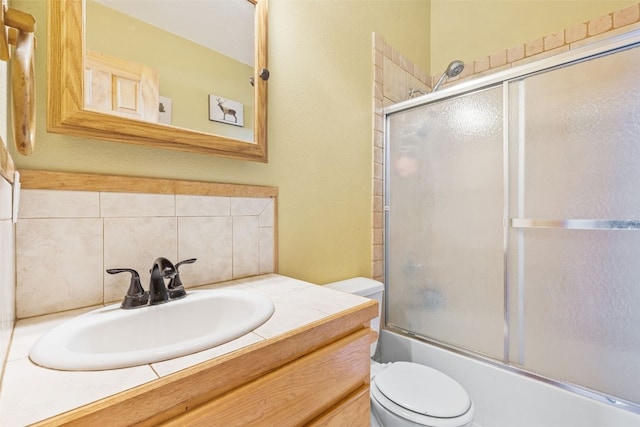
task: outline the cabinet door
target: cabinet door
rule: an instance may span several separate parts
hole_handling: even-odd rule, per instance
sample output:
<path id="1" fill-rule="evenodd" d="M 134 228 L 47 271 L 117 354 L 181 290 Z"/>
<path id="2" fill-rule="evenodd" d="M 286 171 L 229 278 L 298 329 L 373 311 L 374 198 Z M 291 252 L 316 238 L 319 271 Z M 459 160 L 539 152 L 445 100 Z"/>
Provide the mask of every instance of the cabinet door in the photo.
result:
<path id="1" fill-rule="evenodd" d="M 159 116 L 159 77 L 155 69 L 108 55 L 87 50 L 85 60 L 85 107 L 122 116 L 149 121 L 158 122 Z"/>

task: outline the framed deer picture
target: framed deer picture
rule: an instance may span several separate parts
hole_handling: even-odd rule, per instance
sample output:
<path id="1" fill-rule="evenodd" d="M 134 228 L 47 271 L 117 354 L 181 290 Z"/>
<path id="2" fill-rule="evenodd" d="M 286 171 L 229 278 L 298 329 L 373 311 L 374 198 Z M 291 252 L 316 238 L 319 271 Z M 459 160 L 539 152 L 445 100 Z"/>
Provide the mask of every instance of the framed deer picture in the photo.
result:
<path id="1" fill-rule="evenodd" d="M 213 94 L 209 94 L 209 120 L 233 125 L 243 127 L 243 122 L 244 118 L 243 111 L 243 103 L 227 99 Z"/>
<path id="2" fill-rule="evenodd" d="M 159 116 L 158 120 L 160 124 L 161 123 L 170 125 L 172 118 L 172 99 L 164 96 L 159 96 Z"/>

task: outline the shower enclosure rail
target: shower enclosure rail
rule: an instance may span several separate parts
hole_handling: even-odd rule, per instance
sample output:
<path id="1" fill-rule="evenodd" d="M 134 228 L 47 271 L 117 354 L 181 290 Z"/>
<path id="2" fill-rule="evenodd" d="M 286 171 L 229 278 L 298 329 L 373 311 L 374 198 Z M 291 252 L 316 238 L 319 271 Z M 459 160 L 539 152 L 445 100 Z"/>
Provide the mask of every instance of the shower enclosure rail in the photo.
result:
<path id="1" fill-rule="evenodd" d="M 571 229 L 594 230 L 640 230 L 640 220 L 606 220 L 584 219 L 535 219 L 515 218 L 510 220 L 512 228 L 552 228 Z"/>
<path id="2" fill-rule="evenodd" d="M 634 31 L 570 51 L 459 84 L 385 108 L 385 328 L 393 330 L 612 405 L 640 414 L 640 332 L 640 267 L 635 259 L 640 251 L 640 216 L 640 158 L 640 49 L 640 31 Z"/>

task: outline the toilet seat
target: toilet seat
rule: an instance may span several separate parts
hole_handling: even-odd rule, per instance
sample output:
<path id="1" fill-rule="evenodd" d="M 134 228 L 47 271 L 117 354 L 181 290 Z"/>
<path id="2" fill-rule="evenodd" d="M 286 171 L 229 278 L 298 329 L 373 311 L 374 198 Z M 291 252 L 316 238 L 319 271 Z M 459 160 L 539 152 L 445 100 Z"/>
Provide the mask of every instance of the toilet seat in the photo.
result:
<path id="1" fill-rule="evenodd" d="M 371 384 L 371 394 L 385 409 L 401 417 L 418 424 L 429 426 L 443 425 L 458 426 L 465 425 L 473 420 L 472 402 L 463 387 L 450 377 L 441 372 L 423 365 L 407 362 L 395 362 L 383 371 L 375 376 Z"/>

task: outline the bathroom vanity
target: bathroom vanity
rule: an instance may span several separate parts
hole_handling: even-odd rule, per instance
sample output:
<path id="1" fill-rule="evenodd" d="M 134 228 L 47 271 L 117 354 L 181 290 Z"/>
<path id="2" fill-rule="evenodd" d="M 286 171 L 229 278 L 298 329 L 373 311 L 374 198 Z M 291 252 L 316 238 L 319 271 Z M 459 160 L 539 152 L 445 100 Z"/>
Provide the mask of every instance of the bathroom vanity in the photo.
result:
<path id="1" fill-rule="evenodd" d="M 378 315 L 375 301 L 274 274 L 268 274 L 207 287 L 237 288 L 264 293 L 272 299 L 276 308 L 274 315 L 266 323 L 249 334 L 253 339 L 235 345 L 233 341 L 224 345 L 229 351 L 213 349 L 193 355 L 132 369 L 145 369 L 154 374 L 156 378 L 113 394 L 103 396 L 80 406 L 57 409 L 58 413 L 52 416 L 46 402 L 39 401 L 39 396 L 55 396 L 55 400 L 76 399 L 78 394 L 91 394 L 99 384 L 93 380 L 84 381 L 84 389 L 74 382 L 82 376 L 102 375 L 99 381 L 110 382 L 110 375 L 122 375 L 123 370 L 92 372 L 72 372 L 54 371 L 34 365 L 26 357 L 27 348 L 48 328 L 38 327 L 38 319 L 31 319 L 16 326 L 12 351 L 6 369 L 0 405 L 6 425 L 19 425 L 37 421 L 36 425 L 126 425 L 199 425 L 216 426 L 279 425 L 369 425 L 369 346 L 377 337 L 369 328 L 369 321 Z M 11 411 L 20 412 L 19 403 L 24 400 L 21 417 L 11 417 Z M 56 318 L 57 323 L 72 315 L 64 314 Z M 44 383 L 55 374 L 54 384 Z M 207 351 L 214 355 L 207 360 Z M 23 399 L 28 392 L 31 399 Z"/>

